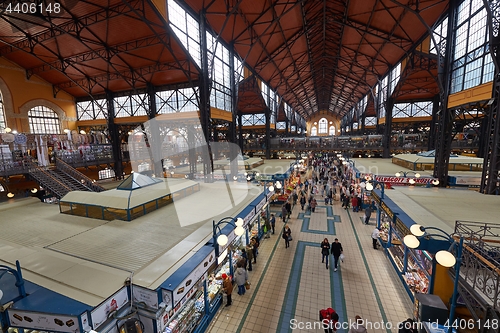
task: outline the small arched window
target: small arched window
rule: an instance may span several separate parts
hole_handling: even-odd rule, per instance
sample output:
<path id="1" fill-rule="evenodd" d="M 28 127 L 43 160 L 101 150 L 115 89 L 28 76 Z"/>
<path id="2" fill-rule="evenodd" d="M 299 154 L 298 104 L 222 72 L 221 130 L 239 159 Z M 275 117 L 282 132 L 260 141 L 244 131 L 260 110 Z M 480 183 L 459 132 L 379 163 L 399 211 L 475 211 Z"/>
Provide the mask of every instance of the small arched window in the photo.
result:
<path id="1" fill-rule="evenodd" d="M 311 129 L 311 136 L 317 136 L 318 133 L 317 128 L 318 127 L 313 126 Z"/>
<path id="2" fill-rule="evenodd" d="M 59 118 L 56 112 L 49 108 L 41 105 L 34 107 L 28 111 L 29 124 L 30 128 L 30 132 L 33 134 L 61 134 L 60 122 Z"/>
<path id="3" fill-rule="evenodd" d="M 329 135 L 332 136 L 336 134 L 335 131 L 335 126 L 330 126 L 329 129 Z"/>
<path id="4" fill-rule="evenodd" d="M 327 134 L 328 122 L 326 118 L 321 118 L 319 121 L 319 128 L 318 133 L 321 134 Z"/>
<path id="5" fill-rule="evenodd" d="M 3 97 L 1 91 L 0 92 L 0 132 L 5 132 L 6 124 L 5 114 L 5 110 L 3 101 Z"/>

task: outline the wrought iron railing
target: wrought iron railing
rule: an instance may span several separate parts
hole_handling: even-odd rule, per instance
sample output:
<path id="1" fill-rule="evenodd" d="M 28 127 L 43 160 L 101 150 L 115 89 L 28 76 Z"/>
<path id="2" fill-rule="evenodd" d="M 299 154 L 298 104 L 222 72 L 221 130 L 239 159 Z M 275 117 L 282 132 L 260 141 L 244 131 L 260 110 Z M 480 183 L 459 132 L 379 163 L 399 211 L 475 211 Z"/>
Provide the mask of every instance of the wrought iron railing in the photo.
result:
<path id="1" fill-rule="evenodd" d="M 500 310 L 500 225 L 490 223 L 461 221 L 456 221 L 454 236 L 462 236 L 464 239 L 464 248 L 460 273 L 466 284 L 481 296 L 483 302 L 496 310 Z"/>

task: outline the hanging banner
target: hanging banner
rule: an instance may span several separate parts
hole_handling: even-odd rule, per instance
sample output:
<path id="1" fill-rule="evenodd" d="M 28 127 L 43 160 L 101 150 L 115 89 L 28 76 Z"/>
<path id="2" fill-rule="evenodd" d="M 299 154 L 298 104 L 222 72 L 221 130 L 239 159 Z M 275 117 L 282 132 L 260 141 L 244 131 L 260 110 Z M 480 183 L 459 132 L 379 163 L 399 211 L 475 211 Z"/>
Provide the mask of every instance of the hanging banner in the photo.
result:
<path id="1" fill-rule="evenodd" d="M 433 180 L 433 178 L 429 178 L 423 177 L 419 178 L 405 177 L 380 176 L 376 176 L 375 178 L 378 182 L 389 183 L 390 185 L 397 186 L 413 185 L 409 182 L 412 178 L 414 180 L 416 185 L 425 185 L 430 184 Z"/>

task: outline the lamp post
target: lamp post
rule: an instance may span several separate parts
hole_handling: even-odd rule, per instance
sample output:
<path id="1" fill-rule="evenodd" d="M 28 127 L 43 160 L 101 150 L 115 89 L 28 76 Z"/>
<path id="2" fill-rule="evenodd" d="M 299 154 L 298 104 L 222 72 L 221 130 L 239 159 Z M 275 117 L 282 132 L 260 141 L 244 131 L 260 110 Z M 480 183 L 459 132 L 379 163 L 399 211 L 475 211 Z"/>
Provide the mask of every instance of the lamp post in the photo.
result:
<path id="1" fill-rule="evenodd" d="M 16 259 L 16 269 L 14 269 L 4 265 L 0 265 L 0 279 L 7 273 L 11 274 L 15 277 L 16 281 L 15 286 L 18 288 L 19 296 L 9 301 L 16 301 L 23 298 L 27 296 L 24 285 L 24 278 L 23 280 L 20 264 Z M 7 327 L 4 327 L 4 325 L 7 325 L 7 319 L 5 313 L 5 309 L 2 307 L 0 310 L 0 331 L 4 331 L 7 332 Z M 3 296 L 3 292 L 0 288 L 0 301 Z"/>
<path id="2" fill-rule="evenodd" d="M 460 236 L 458 243 L 454 237 L 438 227 L 426 227 L 416 224 L 411 226 L 410 231 L 412 234 L 405 236 L 403 241 L 406 246 L 410 248 L 417 248 L 420 244 L 418 237 L 426 236 L 427 237 L 439 237 L 451 243 L 450 247 L 446 250 L 441 250 L 436 253 L 435 256 L 436 261 L 443 266 L 448 268 L 454 266 L 455 274 L 452 298 L 450 308 L 450 313 L 448 321 L 448 332 L 451 333 L 454 325 L 453 325 L 458 293 L 458 286 L 460 273 L 460 269 L 462 261 L 463 241 L 463 237 Z M 427 233 L 427 230 L 435 230 L 440 232 L 442 234 L 431 234 Z M 456 256 L 449 251 L 456 247 Z"/>
<path id="3" fill-rule="evenodd" d="M 227 235 L 221 233 L 221 225 L 230 225 L 235 227 L 234 232 L 237 236 L 241 236 L 245 233 L 245 229 L 243 227 L 244 222 L 242 218 L 226 217 L 216 222 L 213 219 L 213 245 L 215 248 L 216 257 L 219 257 L 220 253 L 219 252 L 219 246 L 223 247 L 227 244 L 229 240 Z M 232 262 L 230 262 L 230 275 L 233 276 L 233 267 Z M 231 253 L 229 250 L 229 257 L 231 261 L 231 259 Z"/>
<path id="4" fill-rule="evenodd" d="M 374 179 L 374 178 L 372 179 L 371 177 L 367 176 L 366 178 L 365 176 L 366 183 L 366 187 L 365 185 L 366 190 L 371 191 L 377 186 L 380 185 L 381 189 L 381 199 L 384 199 L 385 184 Z"/>

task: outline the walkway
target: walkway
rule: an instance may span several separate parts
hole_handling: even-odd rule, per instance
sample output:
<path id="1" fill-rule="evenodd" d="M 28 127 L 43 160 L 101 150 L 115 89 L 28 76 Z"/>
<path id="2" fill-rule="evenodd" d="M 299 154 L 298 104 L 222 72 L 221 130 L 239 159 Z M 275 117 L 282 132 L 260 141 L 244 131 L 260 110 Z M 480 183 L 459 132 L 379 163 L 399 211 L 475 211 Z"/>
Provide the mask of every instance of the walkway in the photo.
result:
<path id="1" fill-rule="evenodd" d="M 225 332 L 251 333 L 278 332 L 323 332 L 319 325 L 319 309 L 333 307 L 340 316 L 340 322 L 349 323 L 357 314 L 366 320 L 369 333 L 383 333 L 397 332 L 397 323 L 411 316 L 412 304 L 397 274 L 382 250 L 373 250 L 371 243 L 371 233 L 375 223 L 373 217 L 370 226 L 362 224 L 360 218 L 363 214 L 341 209 L 339 202 L 326 206 L 318 200 L 319 205 L 314 213 L 305 214 L 300 209 L 300 204 L 294 207 L 292 217 L 289 222 L 293 238 L 290 248 L 286 249 L 281 235 L 276 234 L 261 242 L 259 259 L 248 276 L 252 286 L 243 297 L 233 291 L 233 306 L 221 308 L 206 332 L 212 333 Z M 326 237 L 331 242 L 337 237 L 344 248 L 345 261 L 336 273 L 331 269 L 327 270 L 321 262 L 320 243 Z M 348 329 L 338 329 L 340 333 L 347 333 Z M 390 329 L 391 323 L 395 328 Z M 389 323 L 383 327 L 382 323 Z"/>

